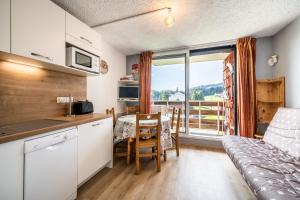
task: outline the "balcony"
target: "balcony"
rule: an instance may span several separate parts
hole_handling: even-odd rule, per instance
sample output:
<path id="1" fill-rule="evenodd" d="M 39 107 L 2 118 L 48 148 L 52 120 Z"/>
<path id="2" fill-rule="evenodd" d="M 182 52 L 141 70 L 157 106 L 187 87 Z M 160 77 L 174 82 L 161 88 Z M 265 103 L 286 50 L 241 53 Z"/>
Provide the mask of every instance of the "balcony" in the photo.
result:
<path id="1" fill-rule="evenodd" d="M 189 134 L 199 135 L 220 136 L 224 135 L 224 111 L 225 105 L 224 101 L 189 101 Z M 152 111 L 155 112 L 161 111 L 163 115 L 171 116 L 173 107 L 182 108 L 183 111 L 181 125 L 181 132 L 185 132 L 185 101 L 170 101 L 156 100 L 152 102 Z"/>

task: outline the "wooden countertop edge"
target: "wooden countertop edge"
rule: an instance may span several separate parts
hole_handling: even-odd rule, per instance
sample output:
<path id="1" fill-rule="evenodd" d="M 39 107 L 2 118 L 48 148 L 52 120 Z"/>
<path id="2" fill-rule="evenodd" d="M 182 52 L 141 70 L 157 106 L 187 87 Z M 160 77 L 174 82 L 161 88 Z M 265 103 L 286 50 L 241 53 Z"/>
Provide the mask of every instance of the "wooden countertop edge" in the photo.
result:
<path id="1" fill-rule="evenodd" d="M 80 119 L 76 119 L 73 121 L 65 121 L 65 123 L 50 126 L 46 128 L 42 128 L 18 133 L 0 136 L 0 144 L 17 140 L 22 139 L 33 136 L 49 132 L 54 131 L 61 129 L 68 128 L 91 122 L 105 119 L 113 117 L 111 115 L 101 114 L 93 114 L 91 115 L 77 117 Z"/>

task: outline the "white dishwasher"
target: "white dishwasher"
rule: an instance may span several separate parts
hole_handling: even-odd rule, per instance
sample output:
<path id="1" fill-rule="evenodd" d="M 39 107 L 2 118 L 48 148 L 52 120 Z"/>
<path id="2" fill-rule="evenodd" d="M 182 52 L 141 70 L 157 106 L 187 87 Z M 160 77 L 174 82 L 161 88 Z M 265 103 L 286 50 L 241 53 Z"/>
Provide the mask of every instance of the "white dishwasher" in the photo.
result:
<path id="1" fill-rule="evenodd" d="M 71 128 L 58 131 L 46 136 L 33 139 L 25 142 L 25 149 L 24 198 L 26 200 L 72 200 L 76 198 L 77 194 L 77 128 Z"/>

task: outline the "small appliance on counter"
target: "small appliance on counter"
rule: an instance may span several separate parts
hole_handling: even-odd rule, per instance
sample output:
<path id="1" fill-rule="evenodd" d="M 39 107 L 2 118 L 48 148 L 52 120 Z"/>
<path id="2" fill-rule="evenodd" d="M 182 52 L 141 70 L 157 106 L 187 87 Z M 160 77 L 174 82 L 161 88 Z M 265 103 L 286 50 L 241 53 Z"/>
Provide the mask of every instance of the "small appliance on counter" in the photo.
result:
<path id="1" fill-rule="evenodd" d="M 85 101 L 81 101 L 73 102 L 73 114 L 78 115 L 93 113 L 94 111 L 93 107 L 93 103 L 87 100 Z"/>

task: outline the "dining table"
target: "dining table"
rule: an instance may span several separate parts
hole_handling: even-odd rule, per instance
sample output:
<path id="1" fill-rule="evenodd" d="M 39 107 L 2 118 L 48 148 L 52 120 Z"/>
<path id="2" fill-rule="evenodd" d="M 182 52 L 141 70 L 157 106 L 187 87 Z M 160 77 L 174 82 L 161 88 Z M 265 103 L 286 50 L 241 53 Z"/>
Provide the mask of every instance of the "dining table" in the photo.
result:
<path id="1" fill-rule="evenodd" d="M 123 116 L 122 116 L 117 119 L 114 131 L 114 140 L 116 141 L 120 141 L 129 138 L 135 138 L 136 136 L 136 115 L 125 115 Z M 161 149 L 164 150 L 168 149 L 172 147 L 171 126 L 170 118 L 166 116 L 161 116 L 161 133 L 160 135 Z M 157 124 L 157 120 L 140 120 L 140 124 L 143 125 L 153 125 Z"/>

